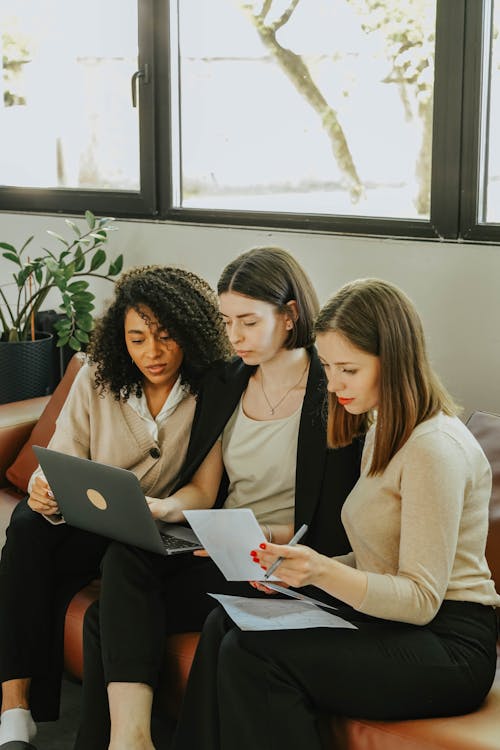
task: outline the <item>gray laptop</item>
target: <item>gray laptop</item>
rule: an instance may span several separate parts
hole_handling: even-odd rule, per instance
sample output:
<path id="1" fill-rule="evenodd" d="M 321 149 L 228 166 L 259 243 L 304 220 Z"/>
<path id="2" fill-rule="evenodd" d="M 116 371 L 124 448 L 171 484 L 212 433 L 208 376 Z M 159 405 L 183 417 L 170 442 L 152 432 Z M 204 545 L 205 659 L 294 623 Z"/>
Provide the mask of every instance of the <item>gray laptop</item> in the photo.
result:
<path id="1" fill-rule="evenodd" d="M 72 456 L 39 446 L 32 446 L 66 522 L 73 526 L 163 555 L 171 555 L 203 548 L 192 529 L 179 524 L 171 524 L 154 521 L 138 479 L 131 471 Z"/>

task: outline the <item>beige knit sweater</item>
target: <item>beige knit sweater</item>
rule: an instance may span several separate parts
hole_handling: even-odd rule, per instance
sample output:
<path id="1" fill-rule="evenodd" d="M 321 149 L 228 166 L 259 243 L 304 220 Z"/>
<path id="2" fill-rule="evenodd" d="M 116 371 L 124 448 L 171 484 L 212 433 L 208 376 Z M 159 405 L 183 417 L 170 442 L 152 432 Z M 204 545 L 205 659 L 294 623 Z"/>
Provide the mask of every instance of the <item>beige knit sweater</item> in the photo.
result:
<path id="1" fill-rule="evenodd" d="M 491 469 L 482 449 L 470 432 L 458 418 L 440 414 L 418 426 L 381 475 L 368 477 L 376 426 L 370 429 L 365 443 L 360 478 L 344 504 L 342 518 L 354 552 L 336 559 L 368 572 L 368 589 L 359 610 L 372 616 L 417 624 L 426 624 L 434 617 L 444 599 L 475 602 L 499 607 L 500 599 L 495 590 L 485 557 L 485 546 L 488 528 L 488 508 L 491 490 Z"/>
<path id="2" fill-rule="evenodd" d="M 55 432 L 49 444 L 50 448 L 79 457 L 83 457 L 130 470 L 137 476 L 145 495 L 160 498 L 168 496 L 180 471 L 186 455 L 195 408 L 195 398 L 189 394 L 177 406 L 175 410 L 160 426 L 157 444 L 149 434 L 144 420 L 125 402 L 117 401 L 108 393 L 101 397 L 94 387 L 95 368 L 85 363 L 76 377 L 57 422 Z M 160 458 L 155 458 L 150 455 L 151 448 L 160 448 Z"/>

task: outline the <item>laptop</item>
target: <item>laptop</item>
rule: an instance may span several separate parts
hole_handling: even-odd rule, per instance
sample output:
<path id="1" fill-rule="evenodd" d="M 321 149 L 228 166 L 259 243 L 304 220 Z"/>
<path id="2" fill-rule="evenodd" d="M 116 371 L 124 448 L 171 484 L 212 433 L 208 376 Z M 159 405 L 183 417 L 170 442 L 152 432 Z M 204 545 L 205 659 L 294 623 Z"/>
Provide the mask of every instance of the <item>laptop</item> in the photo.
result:
<path id="1" fill-rule="evenodd" d="M 162 555 L 172 555 L 203 548 L 194 532 L 189 527 L 157 521 L 153 518 L 138 479 L 132 471 L 69 455 L 43 447 L 32 446 L 66 522 L 70 525 Z"/>

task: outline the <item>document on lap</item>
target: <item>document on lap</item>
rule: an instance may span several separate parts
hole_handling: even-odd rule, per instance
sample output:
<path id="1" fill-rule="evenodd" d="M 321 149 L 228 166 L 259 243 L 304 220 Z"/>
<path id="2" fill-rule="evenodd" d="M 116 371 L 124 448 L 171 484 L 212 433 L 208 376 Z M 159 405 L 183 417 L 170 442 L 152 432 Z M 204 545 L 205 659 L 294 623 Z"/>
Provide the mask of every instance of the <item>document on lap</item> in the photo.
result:
<path id="1" fill-rule="evenodd" d="M 265 572 L 261 567 L 252 561 L 250 554 L 251 549 L 259 549 L 259 545 L 267 541 L 251 509 L 244 509 L 188 510 L 184 511 L 185 518 L 210 556 L 228 581 L 263 581 Z M 271 576 L 269 580 L 280 580 L 275 576 Z"/>
<path id="2" fill-rule="evenodd" d="M 325 611 L 310 602 L 285 599 L 272 600 L 268 598 L 262 599 L 216 594 L 209 594 L 222 605 L 229 616 L 241 630 L 253 630 L 253 631 L 318 628 L 319 627 L 357 629 L 355 625 L 336 615 Z"/>
<path id="3" fill-rule="evenodd" d="M 259 544 L 266 541 L 262 531 L 251 509 L 221 509 L 217 510 L 198 510 L 184 511 L 184 516 L 211 557 L 228 581 L 264 580 L 264 571 L 252 561 L 249 554 L 252 549 L 258 549 Z M 270 597 L 256 598 L 232 596 L 220 594 L 208 594 L 219 601 L 233 621 L 243 630 L 272 630 L 323 627 L 357 629 L 351 623 L 327 610 L 335 610 L 333 606 L 271 582 L 279 579 L 275 576 L 265 580 L 266 586 L 290 598 L 280 599 Z"/>

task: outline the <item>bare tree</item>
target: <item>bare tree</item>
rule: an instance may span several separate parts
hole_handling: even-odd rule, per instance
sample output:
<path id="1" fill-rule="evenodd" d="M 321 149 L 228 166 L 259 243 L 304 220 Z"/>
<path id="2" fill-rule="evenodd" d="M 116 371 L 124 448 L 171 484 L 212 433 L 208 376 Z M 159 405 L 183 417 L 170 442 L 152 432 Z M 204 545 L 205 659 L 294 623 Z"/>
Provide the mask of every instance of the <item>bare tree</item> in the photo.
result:
<path id="1" fill-rule="evenodd" d="M 303 57 L 282 46 L 277 38 L 278 32 L 291 18 L 300 0 L 292 0 L 285 11 L 273 21 L 268 20 L 273 4 L 273 0 L 265 0 L 259 3 L 247 2 L 239 2 L 240 6 L 254 25 L 263 44 L 271 53 L 276 61 L 295 87 L 321 119 L 322 126 L 329 138 L 333 154 L 344 180 L 347 185 L 353 202 L 357 202 L 364 192 L 363 186 L 354 163 L 346 137 L 337 113 L 330 105 L 317 86 Z M 260 10 L 256 10 L 256 5 L 260 6 Z"/>
<path id="2" fill-rule="evenodd" d="M 13 33 L 9 30 L 3 30 L 0 36 L 0 49 L 4 84 L 3 89 L 3 106 L 8 107 L 19 105 L 25 105 L 26 101 L 25 96 L 19 91 L 22 87 L 22 73 L 24 65 L 29 62 L 29 58 L 28 43 L 26 38 L 20 34 Z"/>
<path id="3" fill-rule="evenodd" d="M 434 17 L 435 3 L 428 0 L 347 0 L 358 12 L 362 18 L 362 26 L 366 33 L 381 32 L 385 40 L 385 52 L 392 68 L 384 82 L 397 85 L 407 120 L 411 120 L 417 117 L 422 120 L 422 138 L 416 162 L 416 172 L 418 187 L 415 203 L 418 214 L 427 216 L 430 212 L 430 182 L 432 147 L 435 26 L 431 21 Z"/>
<path id="4" fill-rule="evenodd" d="M 367 34 L 381 32 L 385 41 L 385 52 L 391 67 L 384 83 L 397 85 L 406 117 L 409 121 L 417 117 L 422 120 L 422 138 L 416 162 L 416 173 L 418 188 L 415 203 L 419 215 L 427 215 L 430 210 L 430 180 L 432 141 L 434 26 L 428 22 L 432 3 L 428 0 L 345 0 L 361 15 L 363 29 Z M 254 25 L 260 38 L 297 90 L 320 117 L 322 126 L 329 137 L 334 157 L 348 186 L 353 201 L 357 201 L 363 193 L 363 187 L 352 157 L 347 137 L 341 125 L 337 112 L 331 107 L 315 82 L 303 57 L 282 46 L 277 38 L 278 32 L 291 18 L 301 0 L 292 0 L 286 9 L 272 21 L 267 19 L 276 16 L 273 6 L 274 0 L 262 0 L 251 2 L 239 0 L 239 4 Z"/>

